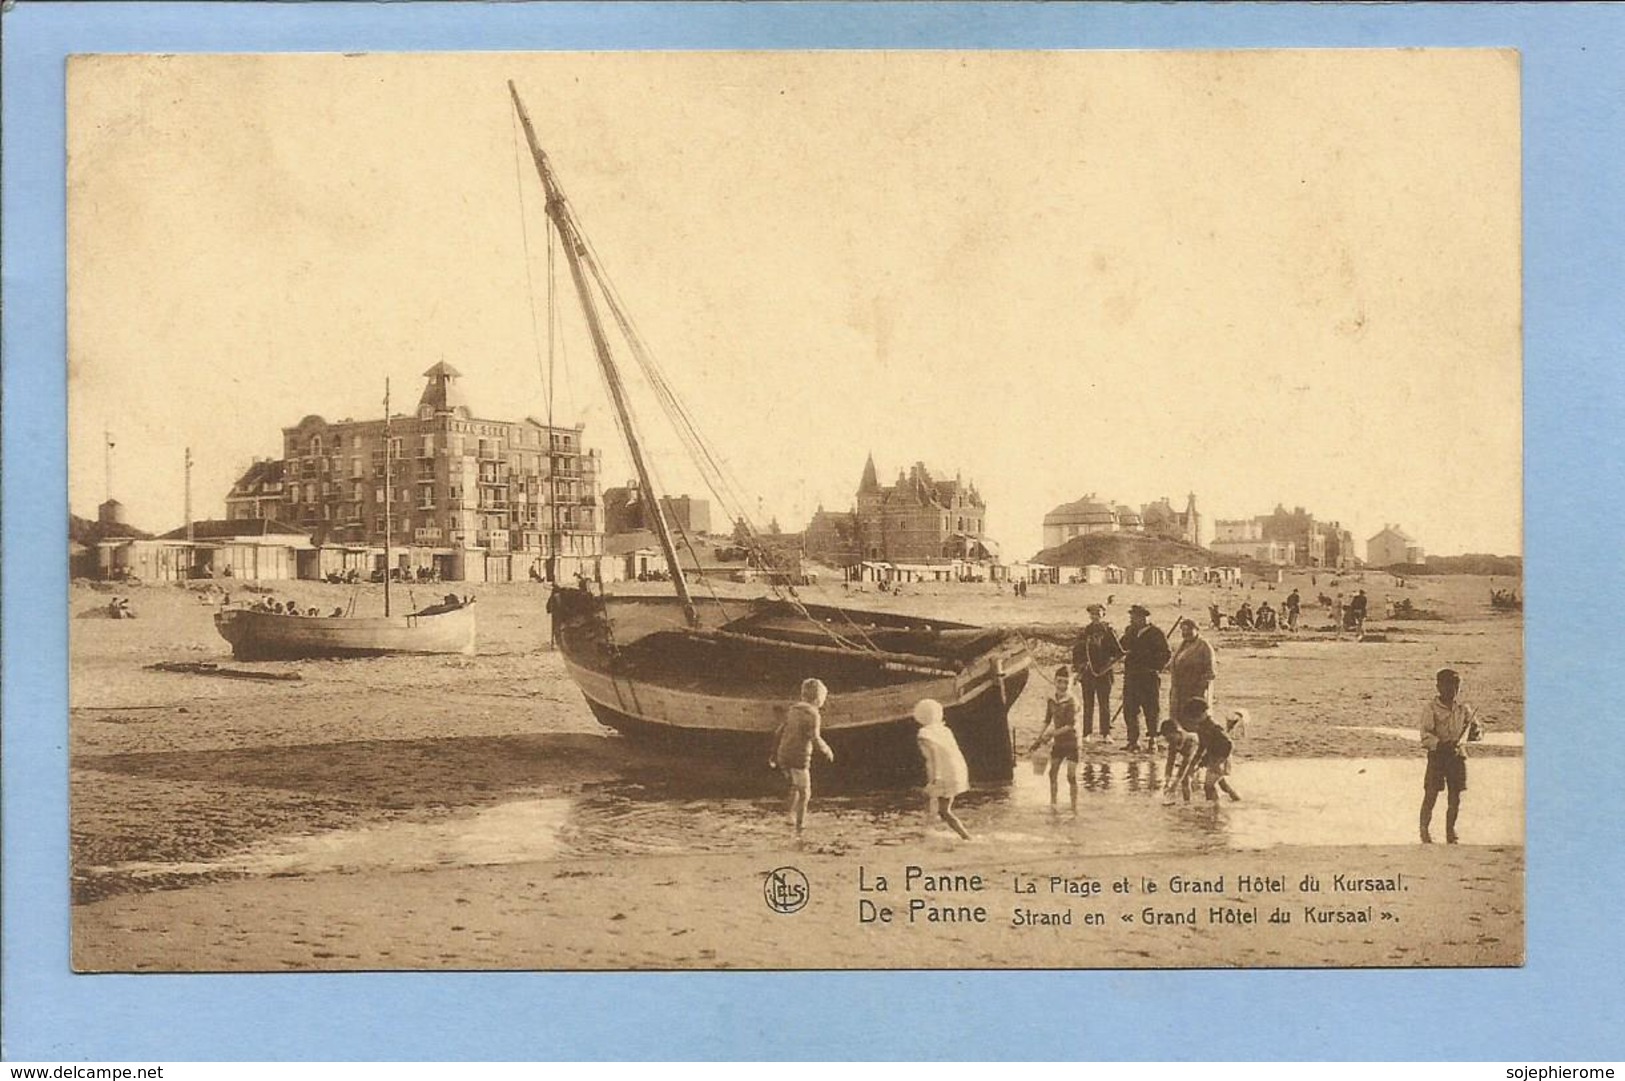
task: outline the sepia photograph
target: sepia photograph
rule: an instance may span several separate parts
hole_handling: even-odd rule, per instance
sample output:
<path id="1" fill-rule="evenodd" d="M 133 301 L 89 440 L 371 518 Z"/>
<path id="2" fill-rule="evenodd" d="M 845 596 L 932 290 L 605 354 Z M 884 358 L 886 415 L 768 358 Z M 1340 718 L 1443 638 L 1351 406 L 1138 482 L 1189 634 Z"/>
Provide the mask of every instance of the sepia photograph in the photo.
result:
<path id="1" fill-rule="evenodd" d="M 1520 55 L 1507 48 L 1389 49 L 83 54 L 66 69 L 69 964 L 78 974 L 441 971 L 1507 968 L 1525 964 L 1523 149 Z"/>

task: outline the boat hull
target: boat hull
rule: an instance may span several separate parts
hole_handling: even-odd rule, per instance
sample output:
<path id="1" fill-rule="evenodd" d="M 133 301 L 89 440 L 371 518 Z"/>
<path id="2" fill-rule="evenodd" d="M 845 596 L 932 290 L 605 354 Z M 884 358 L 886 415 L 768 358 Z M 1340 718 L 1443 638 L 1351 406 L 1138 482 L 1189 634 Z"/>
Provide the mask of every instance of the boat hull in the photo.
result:
<path id="1" fill-rule="evenodd" d="M 472 654 L 475 650 L 475 618 L 472 608 L 466 607 L 430 615 L 410 615 L 361 619 L 297 616 L 246 609 L 227 609 L 215 614 L 216 629 L 230 645 L 234 657 L 245 660 L 276 660 L 333 657 L 363 657 L 397 654 Z"/>
<path id="2" fill-rule="evenodd" d="M 917 744 L 918 726 L 912 717 L 824 731 L 837 761 L 827 769 L 867 782 L 889 786 L 916 786 L 924 784 L 923 763 Z M 724 761 L 748 768 L 765 767 L 773 752 L 772 733 L 684 727 L 652 721 L 590 698 L 586 699 L 598 722 L 631 738 L 714 761 Z M 944 712 L 967 761 L 973 783 L 1007 783 L 1012 779 L 1013 757 L 1006 710 L 992 693 Z M 1026 678 L 1025 673 L 1010 679 L 1011 694 L 1018 693 Z M 815 773 L 825 773 L 826 765 L 815 755 Z"/>
<path id="3" fill-rule="evenodd" d="M 614 649 L 604 648 L 610 621 L 599 598 L 576 595 L 564 613 L 555 610 L 555 634 L 568 671 L 600 723 L 634 737 L 672 748 L 762 768 L 773 753 L 772 738 L 803 678 L 820 677 L 831 687 L 823 712 L 823 734 L 837 756 L 832 772 L 890 784 L 909 785 L 924 780 L 912 708 L 924 697 L 939 701 L 977 783 L 1008 782 L 1014 762 L 1007 710 L 1024 688 L 1032 661 L 1016 636 L 949 625 L 914 634 L 918 642 L 946 632 L 974 642 L 972 654 L 937 660 L 913 652 L 914 664 L 880 664 L 864 653 L 815 648 L 802 644 L 715 636 L 702 629 L 684 638 L 678 608 L 667 611 L 679 622 L 648 636 L 666 663 L 648 664 L 637 643 L 618 639 Z M 661 609 L 642 600 L 638 606 L 645 623 L 658 626 Z M 909 634 L 906 628 L 890 627 L 893 638 Z"/>

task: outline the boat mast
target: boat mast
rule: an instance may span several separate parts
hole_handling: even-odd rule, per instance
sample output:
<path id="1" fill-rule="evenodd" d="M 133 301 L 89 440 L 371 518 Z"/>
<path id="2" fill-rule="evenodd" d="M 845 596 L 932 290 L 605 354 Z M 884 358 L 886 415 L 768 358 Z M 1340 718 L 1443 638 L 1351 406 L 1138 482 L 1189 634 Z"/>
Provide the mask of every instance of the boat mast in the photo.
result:
<path id="1" fill-rule="evenodd" d="M 641 486 L 652 514 L 652 519 L 688 622 L 693 625 L 698 623 L 697 613 L 660 502 L 659 493 L 652 483 L 632 422 L 621 379 L 610 352 L 599 312 L 590 291 L 581 257 L 584 248 L 564 195 L 553 173 L 549 160 L 539 144 L 530 119 L 511 79 L 508 84 L 536 169 L 545 191 L 547 212 L 559 233 L 565 255 L 580 298 L 598 359 L 603 370 Z"/>
<path id="2" fill-rule="evenodd" d="M 384 614 L 386 618 L 390 616 L 391 542 L 392 512 L 391 430 L 390 411 L 390 385 L 387 375 L 384 402 L 385 415 L 383 432 L 384 464 L 384 519 Z"/>

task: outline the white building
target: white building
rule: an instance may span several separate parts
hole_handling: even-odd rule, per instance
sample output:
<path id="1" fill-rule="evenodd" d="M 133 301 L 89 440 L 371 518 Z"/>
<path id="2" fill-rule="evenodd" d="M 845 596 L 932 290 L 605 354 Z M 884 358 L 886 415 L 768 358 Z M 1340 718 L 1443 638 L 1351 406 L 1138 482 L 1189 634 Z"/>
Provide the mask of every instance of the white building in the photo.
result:
<path id="1" fill-rule="evenodd" d="M 1385 524 L 1384 529 L 1367 540 L 1367 564 L 1374 567 L 1381 567 L 1402 564 L 1421 564 L 1425 562 L 1425 552 L 1419 543 L 1395 524 Z"/>

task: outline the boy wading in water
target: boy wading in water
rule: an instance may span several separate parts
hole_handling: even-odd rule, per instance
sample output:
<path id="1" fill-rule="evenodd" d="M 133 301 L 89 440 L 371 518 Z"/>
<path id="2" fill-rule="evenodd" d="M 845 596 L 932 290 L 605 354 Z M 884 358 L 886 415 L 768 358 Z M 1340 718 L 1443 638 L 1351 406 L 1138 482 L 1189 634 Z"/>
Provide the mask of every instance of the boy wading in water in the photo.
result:
<path id="1" fill-rule="evenodd" d="M 827 688 L 819 679 L 811 678 L 803 681 L 800 690 L 801 700 L 790 706 L 775 736 L 775 752 L 768 766 L 782 770 L 789 783 L 789 811 L 797 834 L 802 833 L 806 811 L 811 795 L 810 760 L 815 746 L 829 762 L 834 763 L 834 753 L 821 736 L 821 708 L 827 699 Z"/>
<path id="2" fill-rule="evenodd" d="M 1226 779 L 1231 771 L 1230 759 L 1234 749 L 1234 744 L 1227 728 L 1218 724 L 1211 716 L 1207 702 L 1200 698 L 1190 698 L 1181 711 L 1187 724 L 1194 722 L 1198 745 L 1196 753 L 1196 766 L 1204 770 L 1204 795 L 1208 801 L 1217 802 L 1218 790 L 1223 790 L 1232 801 L 1239 801 L 1241 797 Z"/>
<path id="3" fill-rule="evenodd" d="M 1421 741 L 1428 754 L 1424 782 L 1424 795 L 1420 811 L 1420 841 L 1425 844 L 1432 842 L 1430 830 L 1434 807 L 1440 790 L 1447 789 L 1446 842 L 1452 844 L 1459 842 L 1456 827 L 1460 806 L 1460 798 L 1467 786 L 1465 743 L 1480 739 L 1481 731 L 1474 709 L 1458 699 L 1461 683 L 1460 674 L 1446 667 L 1436 673 L 1437 697 L 1424 707 L 1420 728 Z"/>
<path id="4" fill-rule="evenodd" d="M 1064 664 L 1055 671 L 1055 694 L 1046 704 L 1046 715 L 1044 725 L 1028 752 L 1035 751 L 1048 738 L 1053 737 L 1049 766 L 1049 782 L 1052 807 L 1058 804 L 1058 776 L 1062 761 L 1066 762 L 1071 809 L 1076 814 L 1078 802 L 1077 770 L 1079 751 L 1078 719 L 1081 703 L 1072 688 L 1070 670 Z"/>
<path id="5" fill-rule="evenodd" d="M 920 726 L 917 738 L 924 761 L 926 778 L 925 789 L 928 813 L 933 811 L 961 838 L 969 840 L 971 836 L 952 810 L 953 798 L 969 789 L 968 767 L 953 734 L 945 723 L 943 707 L 936 700 L 924 699 L 915 705 L 913 713 L 916 723 Z"/>
<path id="6" fill-rule="evenodd" d="M 1196 734 L 1183 728 L 1171 717 L 1162 721 L 1160 731 L 1167 744 L 1164 791 L 1166 803 L 1173 803 L 1176 790 L 1186 803 L 1190 803 L 1192 792 L 1192 776 L 1196 768 L 1199 739 Z"/>

